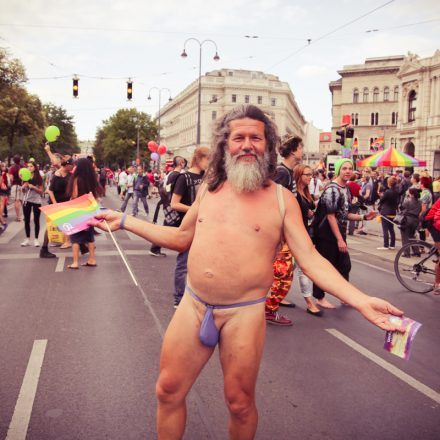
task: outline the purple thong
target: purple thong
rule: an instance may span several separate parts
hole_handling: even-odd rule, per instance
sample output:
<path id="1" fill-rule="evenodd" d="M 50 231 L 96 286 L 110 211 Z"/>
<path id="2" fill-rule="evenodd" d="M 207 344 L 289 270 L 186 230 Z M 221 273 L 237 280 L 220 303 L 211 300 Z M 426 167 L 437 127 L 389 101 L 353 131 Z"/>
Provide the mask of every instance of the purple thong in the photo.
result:
<path id="1" fill-rule="evenodd" d="M 206 309 L 203 320 L 200 327 L 199 338 L 202 344 L 209 347 L 214 347 L 217 345 L 219 338 L 219 331 L 215 325 L 213 314 L 214 309 L 225 309 L 242 307 L 255 304 L 264 302 L 266 300 L 266 296 L 258 299 L 244 302 L 225 305 L 216 305 L 208 304 L 195 294 L 189 286 L 185 286 L 187 290 L 192 297 L 204 305 Z"/>

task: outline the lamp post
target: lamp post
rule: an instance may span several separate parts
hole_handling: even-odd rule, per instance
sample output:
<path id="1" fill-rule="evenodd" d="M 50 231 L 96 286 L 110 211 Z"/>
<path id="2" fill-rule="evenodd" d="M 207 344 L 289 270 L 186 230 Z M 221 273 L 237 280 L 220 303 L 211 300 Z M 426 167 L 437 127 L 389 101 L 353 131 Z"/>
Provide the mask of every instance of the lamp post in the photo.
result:
<path id="1" fill-rule="evenodd" d="M 197 42 L 199 45 L 199 66 L 198 89 L 198 104 L 197 127 L 197 136 L 196 143 L 198 147 L 200 144 L 200 129 L 201 107 L 201 68 L 202 52 L 202 48 L 203 44 L 210 42 L 214 45 L 216 50 L 215 55 L 213 58 L 217 62 L 220 58 L 218 52 L 217 44 L 212 40 L 208 39 L 201 41 L 192 37 L 187 39 L 184 43 L 184 47 L 183 51 L 181 55 L 182 59 L 187 57 L 186 48 L 186 43 L 191 40 Z"/>
<path id="2" fill-rule="evenodd" d="M 154 86 L 150 88 L 148 95 L 148 100 L 151 100 L 151 91 L 153 90 L 157 90 L 158 92 L 159 99 L 158 112 L 158 144 L 160 145 L 161 138 L 160 135 L 160 131 L 161 129 L 160 124 L 161 112 L 160 114 L 161 104 L 161 97 L 162 91 L 166 91 L 169 93 L 169 97 L 168 101 L 172 101 L 171 93 L 170 89 L 166 88 L 159 88 L 155 86 Z"/>

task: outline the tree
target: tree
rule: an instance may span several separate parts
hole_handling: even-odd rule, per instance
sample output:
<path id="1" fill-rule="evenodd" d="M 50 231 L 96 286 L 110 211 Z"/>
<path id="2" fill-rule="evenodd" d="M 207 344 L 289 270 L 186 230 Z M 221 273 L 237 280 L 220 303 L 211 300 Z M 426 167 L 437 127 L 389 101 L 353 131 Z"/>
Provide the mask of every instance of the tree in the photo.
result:
<path id="1" fill-rule="evenodd" d="M 19 86 L 14 85 L 3 89 L 4 94 L 0 96 L 0 132 L 4 138 L 3 144 L 7 144 L 7 155 L 9 159 L 15 154 L 21 154 L 27 156 L 31 155 L 42 157 L 41 139 L 42 139 L 45 120 L 41 102 L 37 96 L 28 94 L 26 90 Z"/>
<path id="2" fill-rule="evenodd" d="M 139 128 L 140 160 L 148 163 L 151 157 L 146 145 L 148 141 L 156 138 L 157 132 L 157 127 L 148 114 L 139 112 L 135 109 L 120 109 L 112 116 L 107 120 L 103 121 L 103 126 L 98 129 L 96 136 L 94 150 L 107 165 L 117 165 L 122 166 L 130 162 L 136 158 L 136 150 L 137 132 Z"/>
<path id="3" fill-rule="evenodd" d="M 11 59 L 10 53 L 4 48 L 0 48 L 0 96 L 3 96 L 5 89 L 9 88 L 13 86 L 18 86 L 26 82 L 27 80 L 25 69 L 22 63 L 17 59 Z"/>
<path id="4" fill-rule="evenodd" d="M 73 116 L 68 116 L 66 111 L 63 107 L 50 104 L 45 104 L 43 108 L 46 116 L 47 125 L 56 125 L 60 130 L 60 135 L 54 144 L 54 151 L 61 154 L 71 154 L 80 152 L 76 133 L 73 120 Z"/>

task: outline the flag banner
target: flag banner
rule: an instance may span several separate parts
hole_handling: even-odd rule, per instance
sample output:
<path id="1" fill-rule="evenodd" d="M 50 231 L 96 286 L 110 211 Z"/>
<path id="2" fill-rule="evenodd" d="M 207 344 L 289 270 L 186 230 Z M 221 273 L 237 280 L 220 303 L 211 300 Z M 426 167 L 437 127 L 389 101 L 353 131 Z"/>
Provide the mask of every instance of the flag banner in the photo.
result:
<path id="1" fill-rule="evenodd" d="M 93 194 L 89 193 L 67 202 L 52 204 L 40 208 L 41 210 L 53 224 L 57 226 L 59 230 L 63 232 L 67 235 L 71 235 L 91 227 L 87 224 L 94 216 L 100 212 L 100 207 L 94 197 Z"/>
<path id="2" fill-rule="evenodd" d="M 352 154 L 359 154 L 359 146 L 357 138 L 353 141 L 352 150 Z"/>

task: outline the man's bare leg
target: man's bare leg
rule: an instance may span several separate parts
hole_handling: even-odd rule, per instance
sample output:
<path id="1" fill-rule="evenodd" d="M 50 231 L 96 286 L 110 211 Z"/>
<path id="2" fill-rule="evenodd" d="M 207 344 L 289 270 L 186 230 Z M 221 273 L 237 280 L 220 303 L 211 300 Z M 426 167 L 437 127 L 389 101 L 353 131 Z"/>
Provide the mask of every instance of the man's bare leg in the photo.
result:
<path id="1" fill-rule="evenodd" d="M 200 372 L 213 353 L 214 349 L 202 345 L 199 339 L 200 324 L 204 308 L 201 304 L 197 307 L 189 295 L 185 294 L 169 325 L 164 337 L 160 362 L 160 372 L 156 387 L 156 393 L 158 402 L 157 421 L 158 440 L 177 440 L 182 438 L 185 429 L 186 415 L 186 407 L 185 398 Z"/>
<path id="2" fill-rule="evenodd" d="M 265 339 L 265 321 L 264 308 L 261 304 L 235 309 L 236 314 L 225 323 L 221 329 L 220 350 L 220 359 L 223 371 L 225 396 L 230 414 L 229 432 L 231 440 L 253 440 L 257 427 L 258 415 L 255 403 L 255 387 Z"/>
<path id="3" fill-rule="evenodd" d="M 16 213 L 16 216 L 17 220 L 21 218 L 21 212 L 22 204 L 20 200 L 16 200 L 14 204 Z"/>

